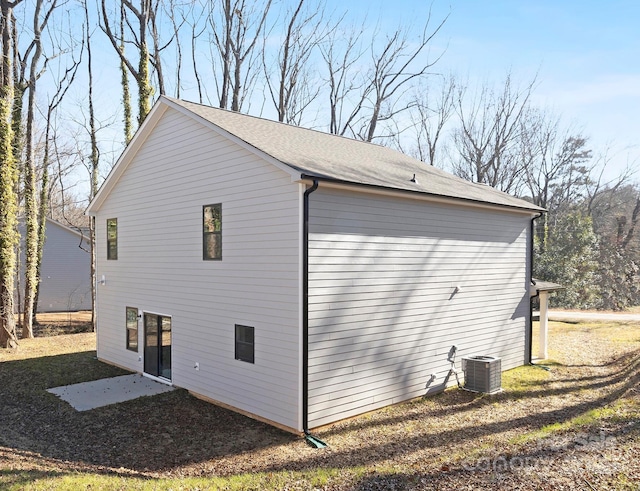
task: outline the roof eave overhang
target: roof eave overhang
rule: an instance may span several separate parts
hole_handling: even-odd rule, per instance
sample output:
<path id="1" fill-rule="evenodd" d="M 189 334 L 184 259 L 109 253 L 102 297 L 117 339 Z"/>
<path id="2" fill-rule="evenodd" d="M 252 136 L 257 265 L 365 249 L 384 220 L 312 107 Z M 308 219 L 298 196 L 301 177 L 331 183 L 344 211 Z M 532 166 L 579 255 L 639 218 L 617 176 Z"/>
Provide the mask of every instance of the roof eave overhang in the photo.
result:
<path id="1" fill-rule="evenodd" d="M 164 96 L 160 97 L 114 166 L 96 195 L 87 208 L 86 215 L 95 216 L 102 204 L 148 137 L 151 132 L 168 108 L 173 109 L 205 126 L 220 135 L 234 142 L 251 153 L 272 164 L 289 175 L 293 183 L 301 180 L 301 172 L 255 147 L 238 137 Z"/>
<path id="2" fill-rule="evenodd" d="M 483 209 L 523 214 L 531 216 L 538 216 L 547 211 L 534 205 L 529 208 L 506 204 L 494 203 L 467 198 L 449 196 L 420 191 L 408 190 L 363 183 L 341 180 L 325 176 L 314 175 L 302 173 L 300 180 L 310 182 L 317 181 L 322 182 L 324 186 L 339 189 L 346 189 L 353 190 L 355 187 L 361 191 L 379 195 L 408 198 L 424 201 L 454 205 L 478 209 Z"/>
<path id="3" fill-rule="evenodd" d="M 162 96 L 160 100 L 166 105 L 195 120 L 204 126 L 227 139 L 235 143 L 246 150 L 271 164 L 290 175 L 292 183 L 301 180 L 301 175 L 300 171 L 252 145 L 234 134 L 229 132 L 212 122 L 203 117 L 176 103 L 172 99 Z"/>

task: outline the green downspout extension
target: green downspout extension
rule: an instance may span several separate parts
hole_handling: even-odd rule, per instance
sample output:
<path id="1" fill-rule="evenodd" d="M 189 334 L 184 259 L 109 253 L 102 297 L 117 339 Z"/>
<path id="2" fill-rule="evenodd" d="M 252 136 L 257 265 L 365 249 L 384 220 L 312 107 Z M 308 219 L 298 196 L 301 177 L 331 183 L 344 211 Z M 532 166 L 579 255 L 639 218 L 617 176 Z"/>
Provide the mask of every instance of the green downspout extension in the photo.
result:
<path id="1" fill-rule="evenodd" d="M 308 343 L 309 331 L 309 303 L 308 299 L 309 291 L 309 195 L 315 191 L 318 187 L 318 179 L 313 178 L 313 185 L 305 190 L 303 204 L 303 310 L 303 389 L 302 406 L 303 428 L 305 439 L 309 445 L 315 448 L 323 448 L 327 446 L 324 442 L 311 434 L 308 428 L 308 371 L 309 349 Z M 303 175 L 303 178 L 308 177 Z"/>

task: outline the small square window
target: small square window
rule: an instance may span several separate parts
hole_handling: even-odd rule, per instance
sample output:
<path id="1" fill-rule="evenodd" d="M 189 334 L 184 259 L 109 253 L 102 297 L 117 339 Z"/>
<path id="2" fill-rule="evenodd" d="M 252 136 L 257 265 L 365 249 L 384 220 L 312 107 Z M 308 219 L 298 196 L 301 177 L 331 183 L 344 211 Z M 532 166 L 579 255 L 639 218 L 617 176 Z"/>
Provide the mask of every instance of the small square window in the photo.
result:
<path id="1" fill-rule="evenodd" d="M 136 308 L 126 307 L 126 349 L 137 352 L 138 350 L 138 309 Z"/>
<path id="2" fill-rule="evenodd" d="M 203 205 L 203 260 L 222 260 L 222 229 L 221 204 Z"/>
<path id="3" fill-rule="evenodd" d="M 254 363 L 254 327 L 245 326 L 235 324 L 235 359 L 250 363 Z"/>
<path id="4" fill-rule="evenodd" d="M 117 237 L 117 218 L 112 218 L 106 220 L 107 228 L 107 260 L 118 260 Z"/>

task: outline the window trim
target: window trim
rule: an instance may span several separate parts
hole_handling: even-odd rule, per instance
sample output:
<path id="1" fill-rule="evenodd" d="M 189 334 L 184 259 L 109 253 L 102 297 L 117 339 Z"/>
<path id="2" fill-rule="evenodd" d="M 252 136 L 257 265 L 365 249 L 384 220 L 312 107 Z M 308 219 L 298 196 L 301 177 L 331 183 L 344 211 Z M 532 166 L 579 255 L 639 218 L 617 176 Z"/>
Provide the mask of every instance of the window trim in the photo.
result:
<path id="1" fill-rule="evenodd" d="M 139 312 L 137 308 L 127 306 L 126 309 L 125 323 L 126 333 L 126 349 L 135 352 L 139 352 Z M 129 318 L 129 312 L 135 312 L 135 328 L 129 326 L 130 319 Z M 130 341 L 132 338 L 130 335 L 130 331 L 135 331 L 135 338 L 136 342 L 135 347 L 131 347 Z"/>
<path id="2" fill-rule="evenodd" d="M 118 260 L 118 231 L 117 218 L 106 218 L 107 248 L 107 260 Z M 110 223 L 115 223 L 115 238 L 111 239 L 110 236 Z M 113 249 L 112 246 L 112 241 L 113 243 Z"/>
<path id="3" fill-rule="evenodd" d="M 234 356 L 236 360 L 237 360 L 253 364 L 255 364 L 255 327 L 250 326 L 235 324 L 234 332 L 235 350 Z M 248 330 L 251 334 L 251 342 L 245 341 L 239 339 L 239 334 L 244 330 Z M 250 356 L 244 356 L 239 347 L 251 347 L 251 352 Z"/>
<path id="4" fill-rule="evenodd" d="M 202 227 L 203 239 L 202 243 L 203 251 L 202 250 L 203 260 L 210 261 L 222 261 L 222 203 L 216 203 L 212 204 L 203 205 L 202 210 Z M 209 231 L 206 230 L 205 221 L 205 212 L 207 208 L 217 208 L 219 216 L 219 230 Z M 207 239 L 211 236 L 217 236 L 219 245 L 219 254 L 216 256 L 209 256 L 207 253 L 208 250 L 207 245 Z"/>

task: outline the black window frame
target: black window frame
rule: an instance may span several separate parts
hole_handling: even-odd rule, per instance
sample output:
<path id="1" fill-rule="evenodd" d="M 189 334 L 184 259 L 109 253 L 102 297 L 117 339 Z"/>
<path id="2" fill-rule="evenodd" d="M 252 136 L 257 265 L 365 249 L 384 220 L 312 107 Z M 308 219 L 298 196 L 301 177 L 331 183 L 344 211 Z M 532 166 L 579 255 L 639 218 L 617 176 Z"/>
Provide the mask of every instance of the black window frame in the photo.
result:
<path id="1" fill-rule="evenodd" d="M 203 205 L 202 210 L 203 249 L 203 260 L 212 260 L 217 261 L 222 260 L 222 204 L 220 203 Z M 206 212 L 207 214 L 207 209 L 217 210 L 218 217 L 217 224 L 214 217 L 211 223 L 207 223 Z M 207 247 L 212 237 L 217 237 L 214 255 L 209 255 L 210 247 Z M 212 228 L 215 230 L 207 230 Z"/>
<path id="2" fill-rule="evenodd" d="M 234 355 L 236 360 L 243 361 L 248 363 L 255 364 L 255 327 L 250 326 L 235 324 L 235 351 Z M 246 335 L 250 334 L 250 336 Z"/>
<path id="3" fill-rule="evenodd" d="M 139 348 L 138 332 L 139 328 L 138 321 L 139 317 L 138 313 L 138 309 L 133 307 L 126 307 L 126 318 L 125 322 L 126 332 L 126 349 L 131 351 L 138 352 Z M 135 339 L 135 347 L 131 343 L 131 339 Z M 135 322 L 135 327 L 130 327 L 134 324 L 132 323 Z"/>
<path id="4" fill-rule="evenodd" d="M 107 260 L 118 260 L 118 229 L 117 218 L 108 218 L 106 221 L 107 243 Z M 111 238 L 110 227 L 111 222 L 115 225 L 115 235 Z"/>

